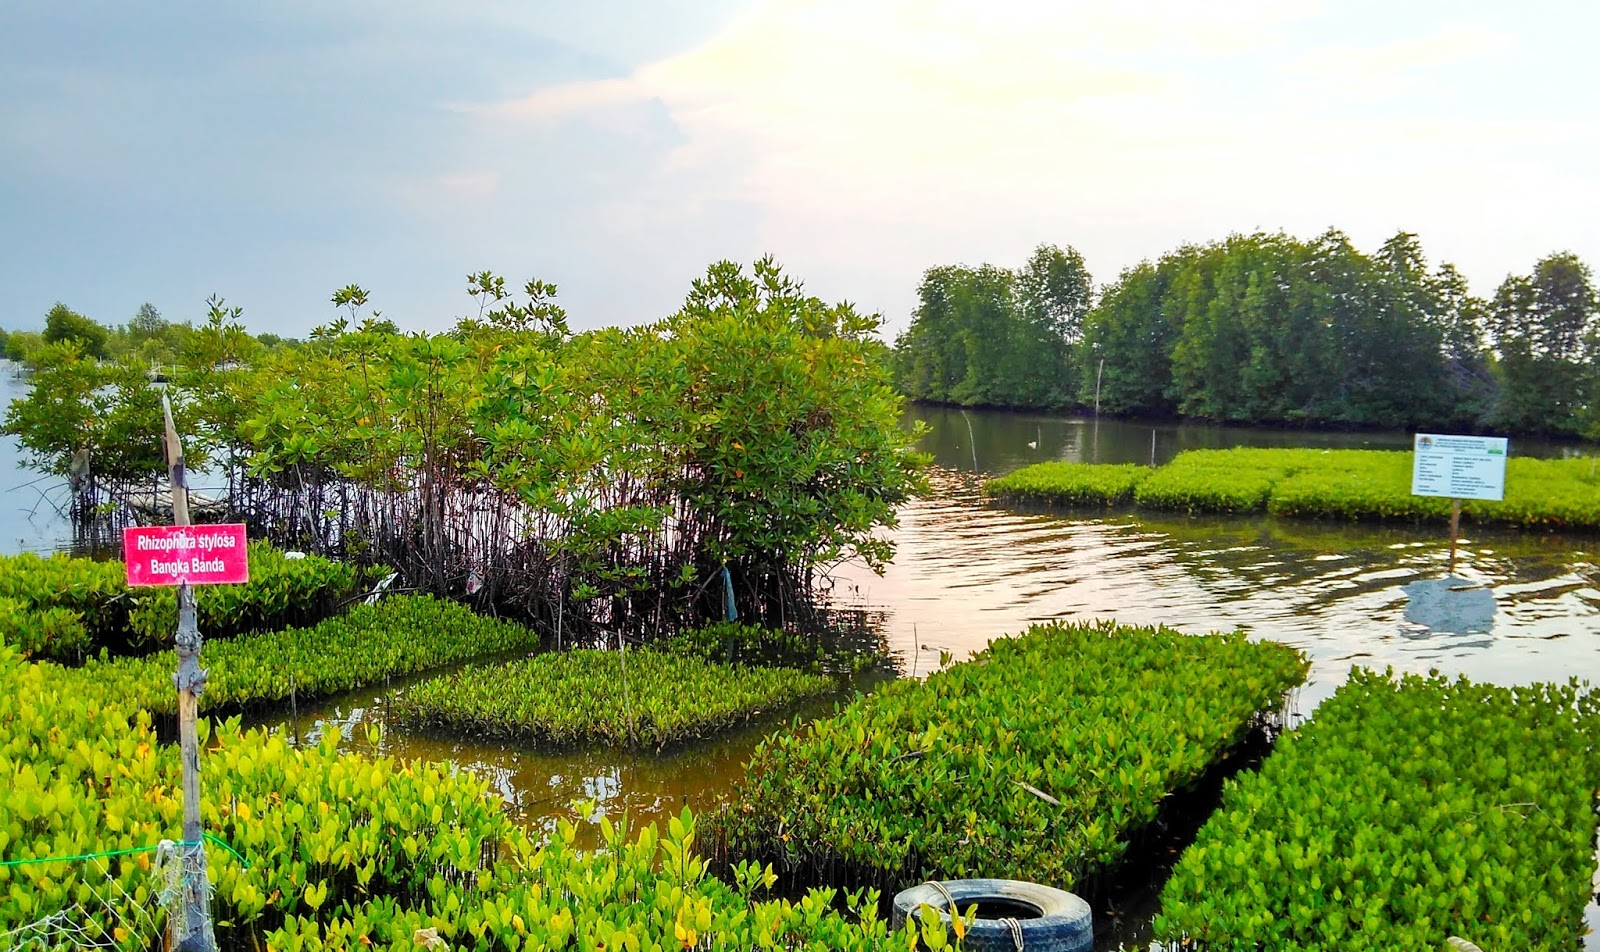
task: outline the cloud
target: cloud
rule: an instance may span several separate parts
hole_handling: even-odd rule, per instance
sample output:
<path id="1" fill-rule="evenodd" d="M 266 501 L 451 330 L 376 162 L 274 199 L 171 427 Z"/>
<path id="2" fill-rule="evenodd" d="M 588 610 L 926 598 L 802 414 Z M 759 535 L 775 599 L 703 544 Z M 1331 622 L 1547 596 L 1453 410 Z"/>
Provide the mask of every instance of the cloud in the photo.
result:
<path id="1" fill-rule="evenodd" d="M 665 109 L 683 137 L 664 162 L 683 179 L 699 167 L 738 170 L 699 181 L 699 188 L 721 200 L 750 203 L 763 209 L 763 240 L 809 274 L 825 272 L 845 254 L 876 253 L 895 262 L 894 277 L 907 289 L 929 257 L 978 247 L 978 241 L 948 240 L 958 219 L 977 217 L 967 238 L 994 238 L 990 223 L 1004 221 L 1031 231 L 1023 243 L 1043 237 L 1035 212 L 1112 208 L 1109 185 L 1129 179 L 1132 167 L 1159 174 L 1169 143 L 1161 124 L 1189 120 L 1183 75 L 1128 59 L 1182 47 L 1185 56 L 1224 56 L 1273 41 L 1276 29 L 1319 8 L 1315 3 L 1247 0 L 1222 10 L 1171 0 L 1110 4 L 900 0 L 776 0 L 757 6 L 700 45 L 643 66 L 626 77 L 551 86 L 477 110 L 491 124 L 557 125 L 576 121 L 611 129 L 625 128 L 649 104 Z"/>
<path id="2" fill-rule="evenodd" d="M 1509 51 L 1514 45 L 1510 36 L 1483 23 L 1448 24 L 1428 34 L 1369 45 L 1337 45 L 1310 50 L 1287 69 L 1291 78 L 1308 84 L 1317 95 L 1347 97 L 1364 101 L 1381 100 L 1416 90 L 1449 67 L 1468 66 Z"/>
<path id="3" fill-rule="evenodd" d="M 1257 227 L 1313 233 L 1334 224 L 1370 248 L 1401 227 L 1420 232 L 1432 256 L 1455 259 L 1481 289 L 1555 247 L 1600 259 L 1600 185 L 1589 157 L 1600 143 L 1587 94 L 1600 80 L 1586 45 L 1600 16 L 1567 0 L 1529 0 L 1510 16 L 1493 0 L 1416 4 L 1368 0 L 678 0 L 644 7 L 624 0 L 491 1 L 467 14 L 443 6 L 287 3 L 193 19 L 181 10 L 113 16 L 97 5 L 23 0 L 0 35 L 0 76 L 17 94 L 0 98 L 0 203 L 18 209 L 0 229 L 0 284 L 29 316 L 72 289 L 72 304 L 101 316 L 129 313 L 145 298 L 174 313 L 219 288 L 264 320 L 304 327 L 331 287 L 357 280 L 378 290 L 398 321 L 442 321 L 461 307 L 458 275 L 485 267 L 558 281 L 578 327 L 667 314 L 708 261 L 773 252 L 818 295 L 849 299 L 903 323 L 923 268 L 953 261 L 1019 263 L 1039 240 L 1076 244 L 1099 277 L 1181 243 Z"/>
<path id="4" fill-rule="evenodd" d="M 1472 70 L 1518 48 L 1508 31 L 1468 11 L 1455 19 L 1373 18 L 1374 10 L 1299 0 L 1056 2 L 1009 0 L 769 0 L 748 10 L 702 43 L 613 78 L 548 87 L 479 109 L 483 121 L 521 127 L 591 125 L 621 132 L 649 109 L 664 111 L 681 136 L 658 165 L 680 187 L 676 197 L 743 202 L 761 210 L 761 239 L 802 274 L 899 317 L 921 268 L 947 260 L 1019 260 L 1037 240 L 1076 242 L 1101 276 L 1180 243 L 1257 227 L 1318 231 L 1333 224 L 1374 245 L 1398 227 L 1473 229 L 1463 194 L 1501 215 L 1558 189 L 1582 194 L 1587 173 L 1539 171 L 1538 151 L 1593 146 L 1593 125 L 1566 118 L 1473 108 Z M 633 204 L 611 202 L 607 217 L 625 228 Z M 638 205 L 638 215 L 662 215 L 668 204 Z M 1464 257 L 1489 258 L 1479 246 Z"/>
<path id="5" fill-rule="evenodd" d="M 445 192 L 458 197 L 474 199 L 485 199 L 494 195 L 499 189 L 502 178 L 501 173 L 493 170 L 462 171 L 441 176 L 437 180 L 439 185 Z"/>
<path id="6" fill-rule="evenodd" d="M 1219 10 L 1191 3 L 1154 0 L 1115 5 L 915 0 L 853 0 L 846 2 L 778 0 L 759 6 L 698 47 L 642 67 L 629 77 L 554 86 L 482 110 L 493 119 L 546 121 L 585 116 L 596 121 L 646 102 L 662 102 L 686 135 L 685 153 L 708 144 L 760 153 L 741 196 L 809 207 L 811 193 L 825 188 L 835 199 L 869 199 L 883 190 L 910 191 L 1002 168 L 1022 177 L 1089 159 L 1088 137 L 1103 134 L 1102 118 L 1135 101 L 1172 93 L 1180 77 L 1113 61 L 1105 52 L 1150 50 L 1181 42 L 1188 49 L 1219 55 L 1268 39 L 1272 27 L 1316 8 L 1310 3 L 1244 2 Z"/>

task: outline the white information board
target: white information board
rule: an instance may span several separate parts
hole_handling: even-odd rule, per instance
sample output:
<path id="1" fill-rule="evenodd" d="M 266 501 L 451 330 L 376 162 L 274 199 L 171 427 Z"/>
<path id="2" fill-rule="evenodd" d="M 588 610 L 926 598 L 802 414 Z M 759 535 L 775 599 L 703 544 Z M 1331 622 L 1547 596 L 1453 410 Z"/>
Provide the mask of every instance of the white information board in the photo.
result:
<path id="1" fill-rule="evenodd" d="M 1427 434 L 1417 434 L 1414 439 L 1412 495 L 1503 501 L 1508 441 L 1504 438 Z"/>

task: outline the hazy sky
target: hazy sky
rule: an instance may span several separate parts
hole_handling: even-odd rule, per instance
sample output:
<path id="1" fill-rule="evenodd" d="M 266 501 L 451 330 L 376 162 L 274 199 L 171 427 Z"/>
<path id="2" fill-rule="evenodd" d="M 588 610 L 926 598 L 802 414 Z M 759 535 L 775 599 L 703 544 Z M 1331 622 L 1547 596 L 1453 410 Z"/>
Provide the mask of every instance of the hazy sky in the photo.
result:
<path id="1" fill-rule="evenodd" d="M 197 318 L 213 290 L 242 306 L 251 328 L 299 335 L 334 316 L 330 291 L 353 280 L 371 289 L 375 305 L 407 329 L 442 328 L 473 308 L 462 287 L 468 270 L 555 281 L 576 328 L 648 320 L 671 312 L 709 261 L 773 253 L 815 293 L 884 313 L 892 331 L 906 325 L 921 271 L 940 262 L 1020 264 L 1038 242 L 1076 245 L 1099 281 L 1178 244 L 1257 228 L 1311 235 L 1337 225 L 1369 251 L 1400 227 L 1418 233 L 1431 259 L 1457 262 L 1481 293 L 1551 250 L 1573 250 L 1600 267 L 1599 5 L 1566 0 L 1104 0 L 959 0 L 548 0 L 453 2 L 280 0 L 267 4 L 5 0 L 0 7 L 0 327 L 36 326 L 56 299 L 107 323 L 123 322 L 147 299 L 172 319 Z"/>

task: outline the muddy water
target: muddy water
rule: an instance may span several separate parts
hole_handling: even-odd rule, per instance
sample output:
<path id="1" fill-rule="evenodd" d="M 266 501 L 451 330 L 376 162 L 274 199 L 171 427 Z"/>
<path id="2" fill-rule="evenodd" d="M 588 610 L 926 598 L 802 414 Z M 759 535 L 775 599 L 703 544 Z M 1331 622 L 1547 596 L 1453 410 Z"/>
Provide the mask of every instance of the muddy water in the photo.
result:
<path id="1" fill-rule="evenodd" d="M 637 825 L 676 815 L 686 806 L 697 811 L 707 809 L 742 776 L 745 759 L 764 736 L 828 714 L 859 691 L 870 691 L 882 678 L 860 677 L 840 692 L 757 717 L 749 723 L 710 740 L 657 751 L 593 748 L 541 751 L 514 744 L 415 733 L 391 728 L 387 701 L 405 691 L 407 685 L 357 692 L 300 707 L 297 713 L 270 717 L 262 725 L 301 745 L 317 744 L 328 730 L 338 729 L 343 747 L 405 758 L 454 762 L 487 779 L 510 813 L 533 827 L 552 829 L 558 817 L 575 817 L 576 803 L 592 804 L 594 818 L 605 816 L 615 820 L 626 814 Z M 593 844 L 593 831 L 580 826 L 580 841 Z M 367 732 L 374 725 L 383 728 L 374 746 Z"/>

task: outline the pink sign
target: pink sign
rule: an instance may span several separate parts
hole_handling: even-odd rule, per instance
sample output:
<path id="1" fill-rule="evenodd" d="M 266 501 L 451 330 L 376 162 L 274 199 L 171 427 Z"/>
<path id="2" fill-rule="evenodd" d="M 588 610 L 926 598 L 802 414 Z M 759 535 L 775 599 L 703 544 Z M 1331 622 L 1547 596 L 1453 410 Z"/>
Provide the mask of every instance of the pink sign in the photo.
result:
<path id="1" fill-rule="evenodd" d="M 130 586 L 152 586 L 175 585 L 185 582 L 194 585 L 240 583 L 248 582 L 246 527 L 242 524 L 185 526 L 133 527 L 124 529 L 124 558 L 127 568 L 127 581 Z"/>

